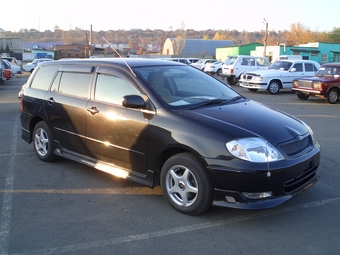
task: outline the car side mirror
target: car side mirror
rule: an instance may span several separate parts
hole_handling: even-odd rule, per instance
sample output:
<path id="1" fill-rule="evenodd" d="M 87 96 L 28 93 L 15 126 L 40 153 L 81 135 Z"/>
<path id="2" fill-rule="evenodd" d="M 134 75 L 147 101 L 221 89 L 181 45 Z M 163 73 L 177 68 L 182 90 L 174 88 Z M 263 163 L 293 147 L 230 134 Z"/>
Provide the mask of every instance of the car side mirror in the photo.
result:
<path id="1" fill-rule="evenodd" d="M 144 100 L 141 96 L 137 95 L 127 95 L 123 97 L 122 104 L 123 107 L 130 108 L 138 109 L 139 108 L 144 109 L 146 108 L 146 104 Z"/>
<path id="2" fill-rule="evenodd" d="M 295 72 L 296 71 L 296 67 L 295 69 L 294 67 L 290 69 L 290 72 Z"/>

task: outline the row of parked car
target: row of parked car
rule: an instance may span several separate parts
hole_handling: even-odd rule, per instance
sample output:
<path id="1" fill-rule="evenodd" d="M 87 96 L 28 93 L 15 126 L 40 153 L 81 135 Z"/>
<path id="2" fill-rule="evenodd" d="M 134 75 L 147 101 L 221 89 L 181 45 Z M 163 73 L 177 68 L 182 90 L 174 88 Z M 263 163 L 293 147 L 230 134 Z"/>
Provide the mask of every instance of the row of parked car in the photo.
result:
<path id="1" fill-rule="evenodd" d="M 328 103 L 335 104 L 340 96 L 340 63 L 329 63 L 321 65 L 315 61 L 302 59 L 302 56 L 280 56 L 274 63 L 270 64 L 267 58 L 259 56 L 254 56 L 238 55 L 228 57 L 227 61 L 219 61 L 212 59 L 203 59 L 191 65 L 207 73 L 214 74 L 224 77 L 226 77 L 229 85 L 234 85 L 238 84 L 242 87 L 254 92 L 259 91 L 265 91 L 271 94 L 277 94 L 281 90 L 290 90 L 295 91 L 299 99 L 305 100 L 312 96 L 325 98 Z"/>
<path id="2" fill-rule="evenodd" d="M 35 67 L 40 63 L 48 61 L 53 61 L 52 59 L 48 58 L 35 59 L 31 62 L 24 65 L 22 65 L 21 61 L 17 60 L 15 57 L 11 57 L 3 56 L 1 57 L 0 76 L 0 82 L 4 81 L 9 80 L 14 77 L 15 74 L 20 74 L 23 72 L 28 72 L 32 73 Z"/>

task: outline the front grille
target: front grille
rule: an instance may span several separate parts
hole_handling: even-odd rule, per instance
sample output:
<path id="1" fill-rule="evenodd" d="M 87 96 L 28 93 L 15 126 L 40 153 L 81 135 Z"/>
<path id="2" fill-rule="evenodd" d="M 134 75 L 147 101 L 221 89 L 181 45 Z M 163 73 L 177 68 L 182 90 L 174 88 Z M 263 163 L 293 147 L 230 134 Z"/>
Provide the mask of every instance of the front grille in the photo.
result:
<path id="1" fill-rule="evenodd" d="M 295 83 L 299 86 L 298 87 L 312 88 L 312 82 L 310 81 L 299 81 Z"/>
<path id="2" fill-rule="evenodd" d="M 285 182 L 284 185 L 284 191 L 287 193 L 289 193 L 299 188 L 310 181 L 311 180 L 316 176 L 318 166 L 315 166 L 313 161 L 309 163 L 304 167 L 304 173 L 301 175 L 291 180 Z"/>
<path id="3" fill-rule="evenodd" d="M 287 143 L 280 146 L 283 151 L 289 156 L 293 156 L 298 154 L 308 148 L 313 146 L 313 141 L 310 135 L 304 137 L 303 138 L 299 137 L 292 142 Z"/>
<path id="4" fill-rule="evenodd" d="M 242 77 L 244 80 L 251 80 L 253 77 L 254 76 L 256 75 L 249 73 L 245 74 L 243 74 Z"/>

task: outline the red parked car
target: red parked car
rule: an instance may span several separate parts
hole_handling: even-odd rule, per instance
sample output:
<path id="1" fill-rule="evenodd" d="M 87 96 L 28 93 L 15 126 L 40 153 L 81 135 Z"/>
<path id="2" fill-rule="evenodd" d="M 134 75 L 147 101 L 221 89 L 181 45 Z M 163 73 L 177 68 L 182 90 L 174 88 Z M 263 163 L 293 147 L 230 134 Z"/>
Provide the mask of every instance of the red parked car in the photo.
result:
<path id="1" fill-rule="evenodd" d="M 1 66 L 0 82 L 7 80 L 9 80 L 12 76 L 12 74 L 11 67 L 7 65 L 4 61 L 2 61 Z"/>
<path id="2" fill-rule="evenodd" d="M 302 100 L 307 100 L 311 96 L 319 97 L 321 98 L 325 98 L 328 103 L 332 104 L 336 103 L 340 95 L 340 63 L 338 62 L 336 63 L 331 63 L 323 64 L 316 73 L 315 76 L 306 78 L 301 78 L 293 80 L 293 86 L 292 90 L 296 92 L 298 98 Z"/>

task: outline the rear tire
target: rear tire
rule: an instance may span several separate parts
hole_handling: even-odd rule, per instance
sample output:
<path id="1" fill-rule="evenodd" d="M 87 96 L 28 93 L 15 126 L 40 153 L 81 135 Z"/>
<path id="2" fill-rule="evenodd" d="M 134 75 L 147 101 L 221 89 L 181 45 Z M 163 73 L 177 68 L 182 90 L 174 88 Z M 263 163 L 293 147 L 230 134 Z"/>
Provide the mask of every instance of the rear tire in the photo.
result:
<path id="1" fill-rule="evenodd" d="M 219 76 L 220 76 L 220 75 L 222 71 L 221 67 L 220 69 L 217 70 L 216 75 Z"/>
<path id="2" fill-rule="evenodd" d="M 44 121 L 40 121 L 42 122 L 37 123 L 33 131 L 33 146 L 37 156 L 41 160 L 46 162 L 50 162 L 55 160 L 56 159 L 56 155 L 54 153 L 54 142 L 51 131 L 50 130 L 46 122 Z"/>
<path id="3" fill-rule="evenodd" d="M 236 85 L 238 81 L 235 77 L 231 78 L 232 77 L 228 77 L 227 80 L 228 84 L 231 85 Z"/>
<path id="4" fill-rule="evenodd" d="M 197 215 L 202 213 L 211 207 L 213 199 L 213 189 L 209 174 L 197 157 L 190 153 L 181 153 L 173 156 L 168 159 L 163 166 L 160 177 L 163 194 L 166 199 L 173 208 L 179 212 L 191 215 Z"/>

